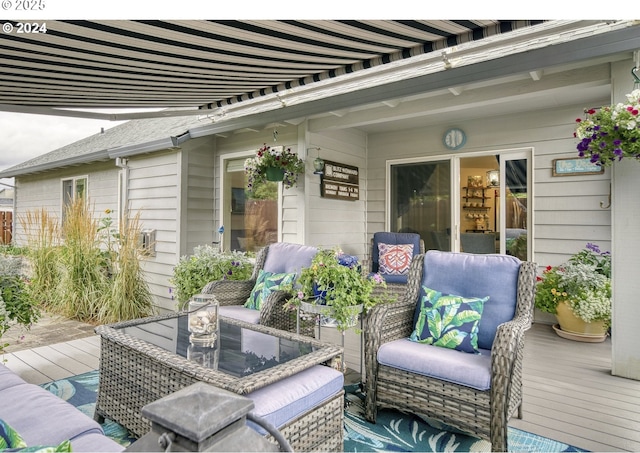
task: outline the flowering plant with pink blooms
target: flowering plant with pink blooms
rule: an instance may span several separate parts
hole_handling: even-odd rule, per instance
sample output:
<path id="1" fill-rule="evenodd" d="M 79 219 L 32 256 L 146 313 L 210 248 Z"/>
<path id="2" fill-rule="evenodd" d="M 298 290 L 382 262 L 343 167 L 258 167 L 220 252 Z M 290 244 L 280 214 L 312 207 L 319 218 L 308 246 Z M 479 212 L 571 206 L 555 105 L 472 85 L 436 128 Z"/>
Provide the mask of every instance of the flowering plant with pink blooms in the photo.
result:
<path id="1" fill-rule="evenodd" d="M 640 159 L 640 88 L 626 95 L 628 102 L 609 106 L 604 106 L 598 109 L 590 109 L 585 111 L 586 115 L 585 119 L 576 118 L 577 126 L 574 136 L 581 140 L 577 146 L 580 157 L 588 157 L 592 163 L 598 164 L 604 167 L 609 166 L 625 157 Z"/>

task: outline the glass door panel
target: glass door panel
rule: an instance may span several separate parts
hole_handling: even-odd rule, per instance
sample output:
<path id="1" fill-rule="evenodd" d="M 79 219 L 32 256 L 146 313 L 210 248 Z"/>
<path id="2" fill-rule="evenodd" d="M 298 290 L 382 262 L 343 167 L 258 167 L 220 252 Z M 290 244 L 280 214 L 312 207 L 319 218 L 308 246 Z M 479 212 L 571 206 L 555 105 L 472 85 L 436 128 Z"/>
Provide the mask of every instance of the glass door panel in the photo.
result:
<path id="1" fill-rule="evenodd" d="M 408 163 L 392 165 L 390 169 L 390 231 L 397 232 L 414 232 L 419 234 L 424 241 L 426 249 L 451 250 L 451 167 L 450 160 L 444 161 Z"/>
<path id="2" fill-rule="evenodd" d="M 224 245 L 225 250 L 249 251 L 254 252 L 266 245 L 277 242 L 278 234 L 278 224 L 277 220 L 278 206 L 278 182 L 268 182 L 255 184 L 253 192 L 246 190 L 247 183 L 243 165 L 244 159 L 227 162 L 224 179 L 225 185 L 223 205 L 226 209 L 224 224 L 226 228 L 224 236 Z"/>
<path id="3" fill-rule="evenodd" d="M 504 214 L 505 236 L 505 253 L 509 255 L 515 256 L 522 260 L 527 260 L 529 248 L 527 231 L 528 229 L 528 172 L 527 159 L 511 159 L 505 158 L 504 166 L 505 180 L 505 186 L 504 191 L 505 195 Z"/>
<path id="4" fill-rule="evenodd" d="M 458 207 L 460 214 L 460 250 L 464 252 L 482 254 L 495 253 L 499 250 L 498 227 L 497 218 L 499 195 L 499 161 L 495 155 L 460 157 L 460 202 Z"/>

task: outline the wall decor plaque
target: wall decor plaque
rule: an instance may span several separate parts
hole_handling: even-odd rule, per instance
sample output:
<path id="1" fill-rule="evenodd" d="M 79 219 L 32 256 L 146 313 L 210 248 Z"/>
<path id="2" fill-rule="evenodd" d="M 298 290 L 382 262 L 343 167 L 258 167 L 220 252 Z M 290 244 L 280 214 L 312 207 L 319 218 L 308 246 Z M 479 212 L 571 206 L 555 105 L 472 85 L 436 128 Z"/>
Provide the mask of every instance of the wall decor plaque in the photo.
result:
<path id="1" fill-rule="evenodd" d="M 327 198 L 355 201 L 359 200 L 359 167 L 329 161 L 325 161 L 324 173 L 321 179 L 321 196 Z"/>
<path id="2" fill-rule="evenodd" d="M 559 159 L 553 159 L 552 176 L 566 176 L 575 175 L 598 174 L 604 174 L 604 167 L 590 162 L 590 160 L 586 158 L 561 158 Z"/>

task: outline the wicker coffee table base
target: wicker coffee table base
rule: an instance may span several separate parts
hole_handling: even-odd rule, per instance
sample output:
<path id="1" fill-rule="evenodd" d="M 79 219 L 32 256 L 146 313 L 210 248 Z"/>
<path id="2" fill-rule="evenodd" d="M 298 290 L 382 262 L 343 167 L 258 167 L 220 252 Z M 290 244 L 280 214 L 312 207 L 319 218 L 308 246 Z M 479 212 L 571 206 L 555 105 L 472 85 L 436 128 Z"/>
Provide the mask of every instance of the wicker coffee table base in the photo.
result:
<path id="1" fill-rule="evenodd" d="M 141 415 L 142 407 L 199 381 L 232 391 L 236 390 L 230 384 L 228 378 L 218 378 L 215 373 L 200 374 L 189 361 L 172 359 L 169 353 L 159 353 L 152 347 L 145 351 L 144 342 L 134 342 L 135 348 L 125 343 L 130 340 L 119 338 L 120 334 L 116 331 L 113 338 L 108 339 L 103 336 L 101 345 L 99 389 L 95 417 L 98 421 L 108 418 L 125 427 L 136 437 L 141 437 L 151 429 L 151 422 Z M 280 430 L 295 451 L 343 451 L 344 392 L 342 391 L 280 428 Z M 327 355 L 337 355 L 332 349 Z"/>

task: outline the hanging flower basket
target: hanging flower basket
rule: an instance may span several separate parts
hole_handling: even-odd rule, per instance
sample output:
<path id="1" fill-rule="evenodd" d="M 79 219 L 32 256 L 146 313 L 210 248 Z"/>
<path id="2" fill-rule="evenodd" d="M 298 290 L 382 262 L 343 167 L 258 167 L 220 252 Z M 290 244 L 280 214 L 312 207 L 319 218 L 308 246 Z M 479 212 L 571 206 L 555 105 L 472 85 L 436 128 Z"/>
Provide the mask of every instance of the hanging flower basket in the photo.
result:
<path id="1" fill-rule="evenodd" d="M 593 109 L 585 110 L 586 119 L 576 119 L 578 125 L 574 134 L 575 137 L 581 139 L 577 146 L 580 157 L 588 157 L 592 163 L 598 164 L 604 167 L 609 166 L 616 161 L 620 161 L 623 157 L 640 159 L 640 90 L 635 90 L 626 96 L 629 102 Z"/>
<path id="2" fill-rule="evenodd" d="M 285 175 L 285 171 L 283 168 L 275 167 L 269 167 L 264 170 L 266 171 L 265 172 L 266 180 L 274 182 L 278 182 L 283 181 Z"/>
<path id="3" fill-rule="evenodd" d="M 265 144 L 257 152 L 254 157 L 250 158 L 245 161 L 245 172 L 248 178 L 248 188 L 251 192 L 255 185 L 267 181 L 282 181 L 285 188 L 290 188 L 297 185 L 299 175 L 305 172 L 305 162 L 292 152 L 290 148 L 278 147 L 271 147 Z"/>

